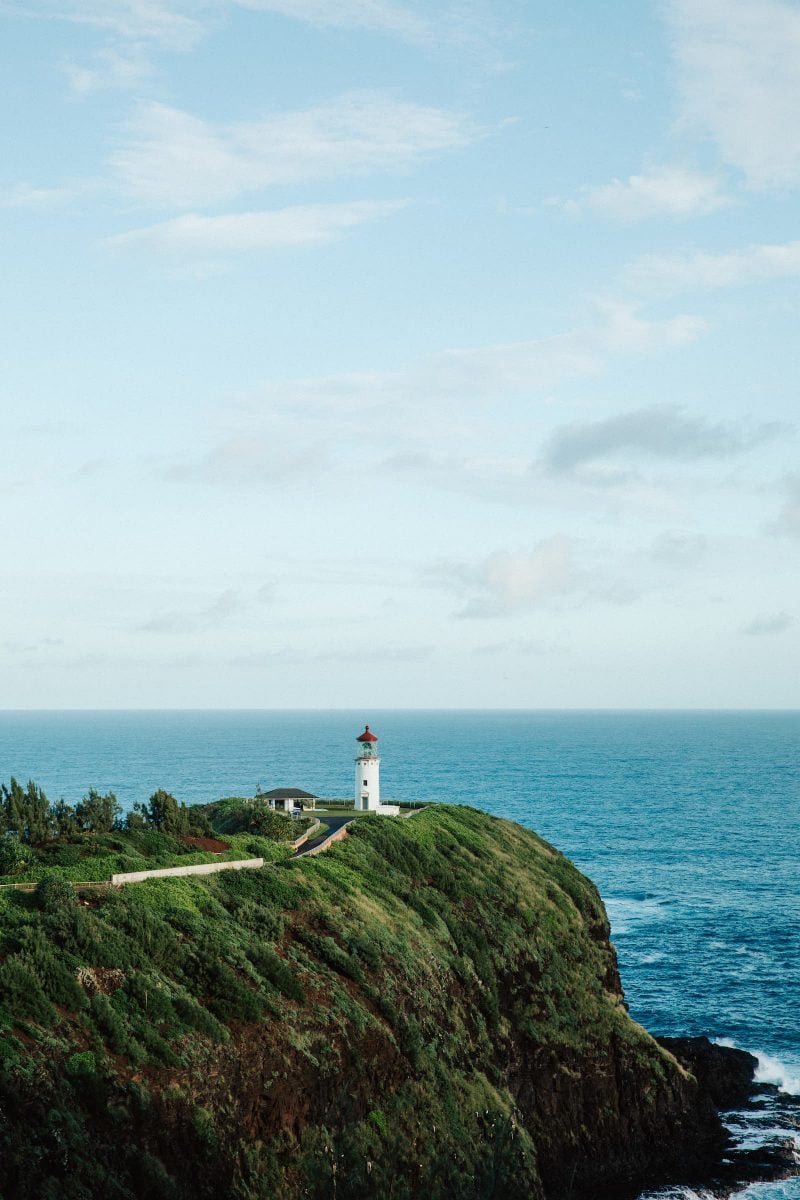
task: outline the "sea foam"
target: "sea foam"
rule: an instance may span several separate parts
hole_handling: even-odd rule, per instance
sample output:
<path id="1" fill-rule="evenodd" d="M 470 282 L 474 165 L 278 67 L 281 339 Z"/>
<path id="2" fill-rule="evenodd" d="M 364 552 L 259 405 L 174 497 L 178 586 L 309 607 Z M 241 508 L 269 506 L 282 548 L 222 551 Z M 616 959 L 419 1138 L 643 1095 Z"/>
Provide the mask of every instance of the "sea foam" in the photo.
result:
<path id="1" fill-rule="evenodd" d="M 796 1074 L 777 1058 L 756 1050 L 752 1051 L 758 1061 L 758 1065 L 755 1075 L 756 1082 L 776 1085 L 779 1090 L 790 1095 L 800 1097 L 800 1074 Z"/>

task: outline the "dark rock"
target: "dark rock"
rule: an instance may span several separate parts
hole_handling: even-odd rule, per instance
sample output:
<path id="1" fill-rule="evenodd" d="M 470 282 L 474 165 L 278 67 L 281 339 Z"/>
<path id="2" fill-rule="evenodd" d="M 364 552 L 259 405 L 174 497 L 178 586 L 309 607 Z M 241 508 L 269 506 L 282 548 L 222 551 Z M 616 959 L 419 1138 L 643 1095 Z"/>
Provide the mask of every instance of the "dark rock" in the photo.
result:
<path id="1" fill-rule="evenodd" d="M 707 1037 L 691 1037 L 679 1038 L 663 1037 L 656 1040 L 666 1049 L 688 1070 L 696 1077 L 702 1091 L 706 1093 L 718 1109 L 732 1108 L 747 1101 L 752 1091 L 757 1059 L 746 1051 L 713 1043 Z"/>
<path id="2" fill-rule="evenodd" d="M 745 1186 L 758 1182 L 775 1182 L 797 1176 L 798 1170 L 793 1139 L 779 1139 L 752 1150 L 732 1151 L 713 1176 L 704 1180 L 702 1185 L 721 1200 L 740 1193 Z"/>

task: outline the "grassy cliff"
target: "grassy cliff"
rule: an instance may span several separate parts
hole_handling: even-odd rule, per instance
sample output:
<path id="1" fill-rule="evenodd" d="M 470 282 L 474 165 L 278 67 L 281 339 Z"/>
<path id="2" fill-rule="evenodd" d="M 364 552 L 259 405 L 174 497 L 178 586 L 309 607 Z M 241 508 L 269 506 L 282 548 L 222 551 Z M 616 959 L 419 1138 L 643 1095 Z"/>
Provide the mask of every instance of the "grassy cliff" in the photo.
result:
<path id="1" fill-rule="evenodd" d="M 701 1168 L 719 1147 L 720 1126 L 693 1079 L 626 1014 L 604 911 L 594 886 L 554 849 L 517 825 L 464 808 L 434 807 L 410 820 L 360 818 L 347 840 L 320 857 L 209 877 L 151 881 L 117 891 L 76 896 L 62 882 L 41 884 L 36 893 L 5 892 L 0 902 L 0 1196 L 15 1198 L 161 1197 L 380 1200 L 571 1197 L 635 1193 L 638 1184 Z"/>

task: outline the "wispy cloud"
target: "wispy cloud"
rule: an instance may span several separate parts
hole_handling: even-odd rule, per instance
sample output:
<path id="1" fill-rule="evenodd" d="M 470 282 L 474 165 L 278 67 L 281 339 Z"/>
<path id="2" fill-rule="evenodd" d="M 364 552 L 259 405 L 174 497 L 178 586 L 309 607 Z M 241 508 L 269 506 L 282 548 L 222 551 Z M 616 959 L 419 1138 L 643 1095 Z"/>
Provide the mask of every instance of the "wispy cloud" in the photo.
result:
<path id="1" fill-rule="evenodd" d="M 201 632 L 219 628 L 227 624 L 234 618 L 260 607 L 271 605 L 274 600 L 275 588 L 271 582 L 261 586 L 252 594 L 245 594 L 234 589 L 226 589 L 207 602 L 198 605 L 187 604 L 183 606 L 159 611 L 137 627 L 139 632 L 170 635 Z"/>
<path id="2" fill-rule="evenodd" d="M 706 330 L 705 321 L 690 315 L 680 315 L 660 320 L 648 320 L 633 307 L 620 304 L 601 305 L 596 323 L 580 330 L 539 340 L 518 342 L 483 348 L 447 351 L 428 361 L 427 372 L 437 376 L 440 384 L 450 388 L 457 384 L 468 393 L 481 388 L 488 382 L 495 388 L 510 387 L 517 391 L 546 389 L 563 380 L 601 371 L 609 358 L 617 354 L 648 354 L 687 344 Z"/>
<path id="3" fill-rule="evenodd" d="M 795 618 L 786 612 L 780 612 L 775 614 L 757 617 L 745 625 L 742 629 L 743 634 L 753 636 L 767 636 L 781 634 L 796 624 Z"/>
<path id="4" fill-rule="evenodd" d="M 233 0 L 238 7 L 275 14 L 305 22 L 318 27 L 364 29 L 390 34 L 412 43 L 427 44 L 437 40 L 440 35 L 436 4 L 418 5 L 395 3 L 391 0 L 328 0 Z"/>
<path id="5" fill-rule="evenodd" d="M 95 189 L 95 184 L 90 181 L 77 181 L 54 187 L 39 187 L 26 182 L 19 183 L 9 188 L 0 189 L 0 208 L 17 209 L 44 210 L 63 207 L 70 204 L 83 195 Z"/>
<path id="6" fill-rule="evenodd" d="M 625 270 L 624 279 L 627 284 L 639 291 L 651 291 L 666 294 L 688 291 L 739 286 L 774 279 L 788 278 L 800 275 L 800 240 L 781 244 L 761 244 L 722 254 L 696 253 L 685 255 L 647 255 L 634 262 Z"/>
<path id="7" fill-rule="evenodd" d="M 509 639 L 475 646 L 471 652 L 474 657 L 493 658 L 504 656 L 509 656 L 514 659 L 534 655 L 539 656 L 557 651 L 561 655 L 569 652 L 565 647 L 531 638 L 509 638 Z"/>
<path id="8" fill-rule="evenodd" d="M 155 465 L 156 474 L 177 482 L 201 482 L 239 486 L 269 486 L 309 464 L 318 471 L 358 462 L 361 469 L 402 476 L 414 471 L 451 485 L 455 464 L 461 464 L 460 480 L 480 489 L 494 489 L 498 474 L 508 475 L 508 457 L 498 448 L 493 459 L 488 456 L 484 431 L 496 430 L 498 409 L 507 403 L 548 395 L 554 387 L 583 377 L 601 374 L 618 356 L 658 354 L 686 344 L 704 331 L 704 323 L 689 315 L 651 321 L 629 308 L 602 307 L 594 324 L 560 335 L 515 343 L 445 350 L 400 370 L 346 373 L 290 381 L 261 389 L 239 407 L 235 429 L 231 429 L 231 412 L 225 409 L 225 433 L 202 456 Z M 522 454 L 516 466 L 519 485 L 530 491 L 529 458 Z M 465 443 L 475 450 L 475 471 L 463 471 Z M 360 434 L 366 416 L 372 432 L 367 455 Z M 431 443 L 452 446 L 452 455 L 432 456 Z M 313 426 L 318 440 L 309 444 L 308 429 Z"/>
<path id="9" fill-rule="evenodd" d="M 235 253 L 273 250 L 281 247 L 318 244 L 332 241 L 353 227 L 383 218 L 405 207 L 406 201 L 389 202 L 356 202 L 328 205 L 297 206 L 279 210 L 209 216 L 190 214 L 111 237 L 105 243 L 113 248 L 140 247 L 175 257 L 208 260 Z"/>
<path id="10" fill-rule="evenodd" d="M 0 0 L 0 10 L 33 17 L 68 21 L 93 27 L 119 39 L 151 42 L 170 49 L 185 49 L 195 44 L 217 23 L 239 8 L 299 21 L 320 29 L 333 28 L 369 31 L 387 35 L 419 46 L 470 45 L 489 37 L 492 26 L 489 7 L 478 0 L 413 0 L 402 3 L 397 0 Z"/>
<path id="11" fill-rule="evenodd" d="M 785 432 L 787 426 L 771 422 L 751 429 L 727 422 L 713 422 L 704 417 L 690 415 L 677 405 L 655 405 L 641 408 L 600 420 L 566 426 L 556 431 L 544 446 L 543 462 L 554 471 L 570 471 L 588 464 L 611 459 L 645 457 L 690 461 L 703 458 L 723 457 L 746 451 Z"/>
<path id="12" fill-rule="evenodd" d="M 405 102 L 383 91 L 354 91 L 308 109 L 275 114 L 258 121 L 213 125 L 181 110 L 155 103 L 142 105 L 126 127 L 123 142 L 111 158 L 111 166 L 122 189 L 137 200 L 156 207 L 181 208 L 213 206 L 272 186 L 407 168 L 428 155 L 467 145 L 481 135 L 466 117 L 447 110 Z"/>
<path id="13" fill-rule="evenodd" d="M 650 555 L 656 562 L 672 566 L 691 566 L 701 561 L 707 556 L 709 547 L 707 538 L 701 534 L 685 532 L 665 531 L 654 540 L 650 549 Z"/>
<path id="14" fill-rule="evenodd" d="M 800 538 L 800 475 L 794 475 L 786 479 L 784 483 L 785 499 L 777 519 L 770 531 L 777 534 Z"/>
<path id="15" fill-rule="evenodd" d="M 478 563 L 442 563 L 430 571 L 430 580 L 464 596 L 464 604 L 458 615 L 470 618 L 496 617 L 548 604 L 585 588 L 585 577 L 576 564 L 574 547 L 569 540 L 558 535 L 540 541 L 528 551 L 494 553 Z"/>
<path id="16" fill-rule="evenodd" d="M 274 649 L 257 650 L 249 649 L 245 654 L 238 654 L 230 658 L 228 665 L 256 669 L 298 664 L 341 663 L 352 664 L 363 648 L 360 643 L 339 645 L 322 649 L 303 649 L 296 646 L 285 646 Z M 388 662 L 407 663 L 428 662 L 435 657 L 437 648 L 435 644 L 387 645 L 376 644 L 370 656 L 370 662 Z"/>
<path id="17" fill-rule="evenodd" d="M 723 160 L 740 168 L 753 188 L 796 186 L 800 181 L 800 142 L 796 134 L 800 124 L 800 7 L 785 0 L 668 0 L 667 11 L 679 73 L 679 84 L 684 124 L 711 136 L 717 142 Z"/>
<path id="18" fill-rule="evenodd" d="M 663 166 L 654 168 L 644 173 L 631 175 L 627 180 L 616 179 L 607 184 L 586 188 L 577 198 L 561 203 L 567 212 L 578 213 L 588 210 L 609 218 L 627 222 L 632 222 L 658 216 L 688 217 L 709 214 L 731 203 L 730 198 L 725 194 L 718 178 L 680 166 Z"/>
<path id="19" fill-rule="evenodd" d="M 428 568 L 427 583 L 455 594 L 463 602 L 455 616 L 471 619 L 508 618 L 541 609 L 572 609 L 593 603 L 627 604 L 636 598 L 636 593 L 624 581 L 610 578 L 603 564 L 590 567 L 578 560 L 578 543 L 571 538 L 558 534 L 540 540 L 528 549 L 515 551 L 498 551 L 476 562 L 442 562 Z"/>
<path id="20" fill-rule="evenodd" d="M 1 7 L 14 13 L 38 18 L 64 20 L 93 27 L 113 36 L 123 39 L 151 41 L 170 48 L 184 49 L 196 43 L 206 31 L 208 20 L 218 5 L 211 0 L 112 0 L 17 0 L 3 3 Z"/>
<path id="21" fill-rule="evenodd" d="M 309 478 L 330 470 L 333 461 L 328 450 L 316 440 L 310 441 L 307 433 L 303 438 L 300 419 L 296 422 L 268 422 L 241 434 L 226 438 L 198 458 L 182 461 L 157 464 L 154 469 L 157 476 L 169 482 L 270 488 L 290 484 L 307 484 Z"/>
<path id="22" fill-rule="evenodd" d="M 245 603 L 240 593 L 234 590 L 226 590 L 208 604 L 196 609 L 162 611 L 141 624 L 138 629 L 142 632 L 161 634 L 181 634 L 219 627 L 235 614 L 241 611 Z"/>
<path id="23" fill-rule="evenodd" d="M 151 65 L 139 49 L 121 51 L 112 47 L 105 47 L 95 53 L 93 57 L 82 62 L 72 59 L 66 61 L 63 68 L 72 93 L 82 96 L 111 89 L 136 89 L 152 76 Z"/>

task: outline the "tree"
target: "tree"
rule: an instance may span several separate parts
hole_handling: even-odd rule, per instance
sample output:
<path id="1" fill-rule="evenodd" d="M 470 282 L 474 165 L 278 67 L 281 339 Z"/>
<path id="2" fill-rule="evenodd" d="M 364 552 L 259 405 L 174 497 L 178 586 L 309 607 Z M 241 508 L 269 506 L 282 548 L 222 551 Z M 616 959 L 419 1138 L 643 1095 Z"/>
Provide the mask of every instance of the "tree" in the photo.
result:
<path id="1" fill-rule="evenodd" d="M 118 822 L 122 811 L 121 806 L 113 792 L 103 795 L 93 788 L 88 793 L 76 807 L 75 814 L 81 829 L 88 832 L 103 833 L 110 832 Z"/>
<path id="2" fill-rule="evenodd" d="M 151 827 L 167 833 L 180 834 L 187 834 L 189 827 L 189 817 L 188 810 L 185 804 L 179 805 L 174 796 L 160 788 L 150 797 L 146 820 Z"/>
<path id="3" fill-rule="evenodd" d="M 75 809 L 69 805 L 61 798 L 51 806 L 51 822 L 57 837 L 68 837 L 78 831 L 80 826 L 77 818 Z"/>
<path id="4" fill-rule="evenodd" d="M 24 790 L 13 776 L 8 786 L 0 784 L 0 806 L 5 830 L 15 832 L 20 841 L 33 845 L 41 845 L 52 836 L 52 827 L 50 806 L 44 791 L 31 780 Z"/>
<path id="5" fill-rule="evenodd" d="M 140 802 L 134 802 L 131 810 L 126 814 L 125 821 L 125 826 L 130 831 L 143 829 L 147 826 L 148 812 L 148 807 Z"/>

